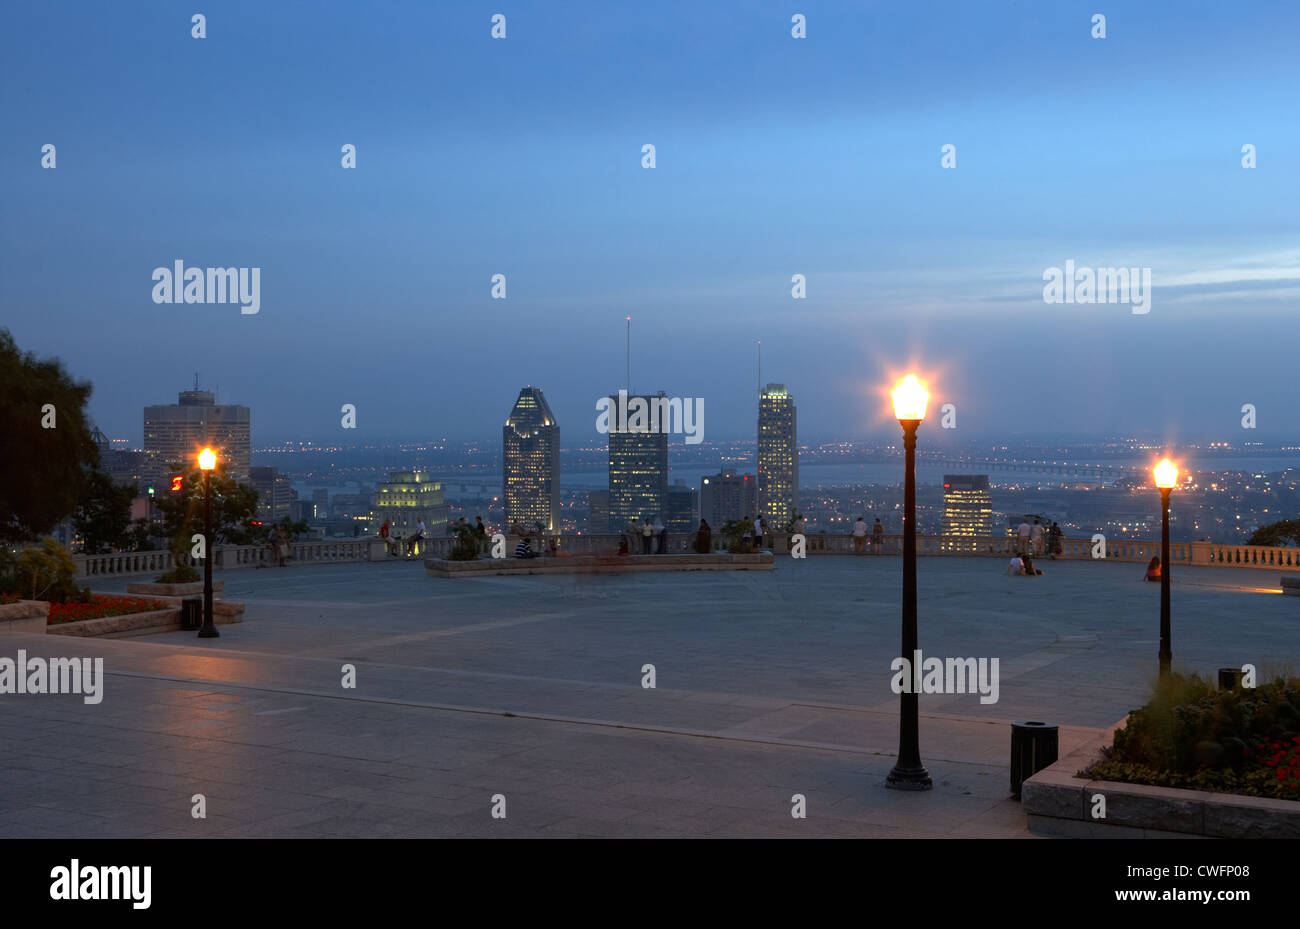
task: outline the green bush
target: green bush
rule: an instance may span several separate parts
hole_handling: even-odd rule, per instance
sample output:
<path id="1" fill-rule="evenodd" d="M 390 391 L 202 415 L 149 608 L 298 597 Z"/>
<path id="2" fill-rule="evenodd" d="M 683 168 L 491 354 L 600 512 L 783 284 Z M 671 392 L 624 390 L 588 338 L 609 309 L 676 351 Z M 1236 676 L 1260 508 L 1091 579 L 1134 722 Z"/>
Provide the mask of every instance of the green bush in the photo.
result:
<path id="1" fill-rule="evenodd" d="M 1200 676 L 1171 675 L 1159 683 L 1150 702 L 1131 713 L 1126 726 L 1115 732 L 1113 745 L 1103 751 L 1102 759 L 1086 771 L 1087 777 L 1300 800 L 1300 678 L 1279 678 L 1256 687 L 1219 691 Z"/>
<path id="2" fill-rule="evenodd" d="M 155 583 L 169 583 L 173 584 L 184 583 L 191 583 L 200 580 L 200 574 L 192 565 L 178 564 L 171 569 L 155 579 Z"/>
<path id="3" fill-rule="evenodd" d="M 456 539 L 448 554 L 448 560 L 462 561 L 477 560 L 479 553 L 480 539 L 476 531 L 476 527 L 460 526 L 457 530 Z"/>
<path id="4" fill-rule="evenodd" d="M 18 591 L 27 599 L 57 602 L 89 602 L 90 596 L 88 588 L 79 587 L 75 582 L 77 571 L 76 564 L 70 553 L 53 538 L 46 538 L 38 548 L 29 548 L 22 551 L 16 561 L 16 573 L 18 580 Z"/>

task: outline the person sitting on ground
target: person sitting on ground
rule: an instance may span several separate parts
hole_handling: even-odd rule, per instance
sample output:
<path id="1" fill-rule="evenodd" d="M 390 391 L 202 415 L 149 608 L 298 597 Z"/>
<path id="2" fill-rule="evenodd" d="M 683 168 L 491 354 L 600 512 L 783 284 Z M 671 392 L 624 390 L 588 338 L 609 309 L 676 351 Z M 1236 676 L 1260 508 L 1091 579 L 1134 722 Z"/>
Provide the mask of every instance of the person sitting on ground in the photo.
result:
<path id="1" fill-rule="evenodd" d="M 710 554 L 712 550 L 711 533 L 711 529 L 706 520 L 701 519 L 694 543 L 694 551 L 699 554 Z"/>
<path id="2" fill-rule="evenodd" d="M 1147 567 L 1144 578 L 1147 581 L 1157 581 L 1161 580 L 1162 572 L 1162 564 L 1159 556 L 1153 556 Z"/>
<path id="3" fill-rule="evenodd" d="M 1023 575 L 1030 576 L 1042 575 L 1044 573 L 1035 567 L 1031 557 L 1027 555 L 1023 557 Z"/>
<path id="4" fill-rule="evenodd" d="M 1017 575 L 1022 575 L 1025 573 L 1024 566 L 1024 562 L 1022 557 L 1018 555 L 1011 558 L 1006 572 L 1007 576 L 1013 573 Z"/>
<path id="5" fill-rule="evenodd" d="M 523 537 L 517 545 L 515 552 L 515 558 L 524 559 L 536 558 L 539 555 L 531 550 L 531 540 L 527 537 Z"/>

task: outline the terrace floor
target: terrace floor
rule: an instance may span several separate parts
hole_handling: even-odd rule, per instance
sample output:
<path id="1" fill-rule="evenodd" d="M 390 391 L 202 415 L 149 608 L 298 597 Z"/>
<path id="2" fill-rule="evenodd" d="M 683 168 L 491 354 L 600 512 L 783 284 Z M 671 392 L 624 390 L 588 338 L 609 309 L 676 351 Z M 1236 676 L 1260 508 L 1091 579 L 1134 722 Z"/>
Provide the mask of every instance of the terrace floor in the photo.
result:
<path id="1" fill-rule="evenodd" d="M 782 557 L 771 572 L 428 578 L 420 563 L 368 563 L 219 572 L 228 598 L 247 602 L 244 624 L 221 627 L 221 639 L 198 640 L 191 631 L 112 640 L 10 635 L 0 637 L 0 654 L 103 656 L 106 675 L 103 703 L 86 706 L 80 696 L 0 695 L 0 836 L 1028 836 L 1024 816 L 1008 790 L 1009 722 L 1030 718 L 1061 724 L 1061 754 L 1091 740 L 1143 701 L 1157 667 L 1159 587 L 1142 581 L 1141 564 L 1044 561 L 1042 578 L 1006 577 L 1002 558 L 924 558 L 919 561 L 921 647 L 926 656 L 999 658 L 999 701 L 985 706 L 976 695 L 921 695 L 921 750 L 936 787 L 914 795 L 883 787 L 897 749 L 897 696 L 889 689 L 899 645 L 900 559 L 816 555 L 801 562 Z M 1300 652 L 1300 599 L 1280 596 L 1277 571 L 1183 567 L 1173 577 L 1174 668 L 1204 671 L 1251 662 L 1263 672 L 1295 669 Z M 191 818 L 191 796 L 205 794 L 207 819 Z M 805 795 L 807 819 L 791 818 L 792 794 Z M 345 663 L 356 666 L 356 688 L 341 686 Z M 641 687 L 645 664 L 654 664 L 657 687 Z M 496 794 L 506 797 L 506 818 L 491 817 Z M 96 591 L 123 591 L 127 580 L 95 584 Z"/>

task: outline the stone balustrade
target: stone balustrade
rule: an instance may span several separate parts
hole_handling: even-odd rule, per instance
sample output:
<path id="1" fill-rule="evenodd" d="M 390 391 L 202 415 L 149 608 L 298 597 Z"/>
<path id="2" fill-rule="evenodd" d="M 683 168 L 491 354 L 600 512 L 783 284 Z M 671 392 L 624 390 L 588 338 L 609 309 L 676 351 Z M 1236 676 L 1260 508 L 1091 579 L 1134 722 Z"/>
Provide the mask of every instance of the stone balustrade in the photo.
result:
<path id="1" fill-rule="evenodd" d="M 456 540 L 449 538 L 424 539 L 411 554 L 404 545 L 370 537 L 353 539 L 300 541 L 292 544 L 292 564 L 387 561 L 396 558 L 423 563 L 425 558 L 446 558 Z M 1300 548 L 1272 547 L 1201 542 L 1173 542 L 1170 564 L 1300 571 Z M 74 555 L 79 578 L 163 574 L 175 565 L 168 550 L 100 555 Z M 1010 557 L 1017 552 L 1017 538 L 1004 536 L 949 537 L 941 536 L 917 536 L 918 556 Z M 278 559 L 265 545 L 216 546 L 214 567 L 223 570 L 274 566 Z M 619 534 L 577 534 L 557 536 L 558 550 L 575 555 L 613 554 L 619 550 Z M 1147 540 L 1107 540 L 1105 560 L 1145 563 L 1160 552 L 1160 542 Z M 852 535 L 811 533 L 805 537 L 808 555 L 855 554 Z M 1062 539 L 1059 560 L 1093 560 L 1094 543 L 1089 539 Z M 668 534 L 669 553 L 693 552 L 694 534 Z M 768 536 L 763 547 L 778 555 L 789 554 L 789 537 L 782 533 Z M 896 556 L 902 553 L 902 536 L 888 534 L 877 548 L 880 555 Z M 544 552 L 550 537 L 533 535 L 533 551 Z M 725 551 L 725 541 L 719 532 L 712 535 L 712 551 Z M 507 556 L 512 556 L 520 536 L 507 536 Z M 629 551 L 641 554 L 641 538 L 636 537 Z M 867 554 L 874 554 L 868 538 Z"/>

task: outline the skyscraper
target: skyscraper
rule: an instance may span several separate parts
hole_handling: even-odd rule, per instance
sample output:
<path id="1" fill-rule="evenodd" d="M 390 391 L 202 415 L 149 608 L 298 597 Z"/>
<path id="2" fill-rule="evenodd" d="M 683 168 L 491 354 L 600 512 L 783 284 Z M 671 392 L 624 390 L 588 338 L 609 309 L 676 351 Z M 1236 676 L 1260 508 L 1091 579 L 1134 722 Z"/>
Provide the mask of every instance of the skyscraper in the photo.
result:
<path id="1" fill-rule="evenodd" d="M 988 475 L 945 475 L 943 485 L 943 514 L 944 548 L 954 551 L 974 551 L 978 545 L 973 537 L 993 535 L 993 520 Z"/>
<path id="2" fill-rule="evenodd" d="M 678 481 L 666 488 L 663 522 L 669 534 L 692 533 L 698 528 L 698 492 L 683 481 Z"/>
<path id="3" fill-rule="evenodd" d="M 539 522 L 545 531 L 557 531 L 560 526 L 560 430 L 541 390 L 528 385 L 521 390 L 503 429 L 503 500 L 505 525 L 509 527 L 517 523 L 531 533 Z"/>
<path id="4" fill-rule="evenodd" d="M 278 467 L 250 467 L 250 482 L 260 495 L 258 515 L 263 521 L 278 522 L 291 515 L 291 503 L 294 497 L 289 478 L 279 473 Z"/>
<path id="5" fill-rule="evenodd" d="M 649 432 L 618 431 L 617 417 L 611 416 L 609 435 L 609 531 L 623 532 L 632 521 L 638 522 L 665 515 L 668 463 L 666 431 Z M 617 409 L 619 397 L 611 396 L 611 404 Z M 649 409 L 651 397 L 643 394 L 642 398 Z M 627 397 L 626 402 L 630 404 L 636 397 Z"/>
<path id="6" fill-rule="evenodd" d="M 785 385 L 769 383 L 760 394 L 757 439 L 757 510 L 774 529 L 784 525 L 795 516 L 798 494 L 798 454 L 795 404 Z"/>
<path id="7" fill-rule="evenodd" d="M 723 469 L 720 473 L 703 477 L 700 489 L 700 514 L 715 532 L 720 531 L 727 522 L 754 516 L 757 511 L 756 502 L 756 481 L 753 475 L 741 474 L 733 469 Z"/>
<path id="8" fill-rule="evenodd" d="M 196 389 L 180 392 L 178 403 L 145 407 L 143 413 L 144 448 L 146 457 L 147 482 L 159 487 L 175 467 L 185 471 L 194 470 L 198 452 L 208 445 L 216 451 L 219 465 L 235 480 L 247 484 L 250 478 L 251 414 L 247 405 L 216 405 L 213 393 Z"/>

